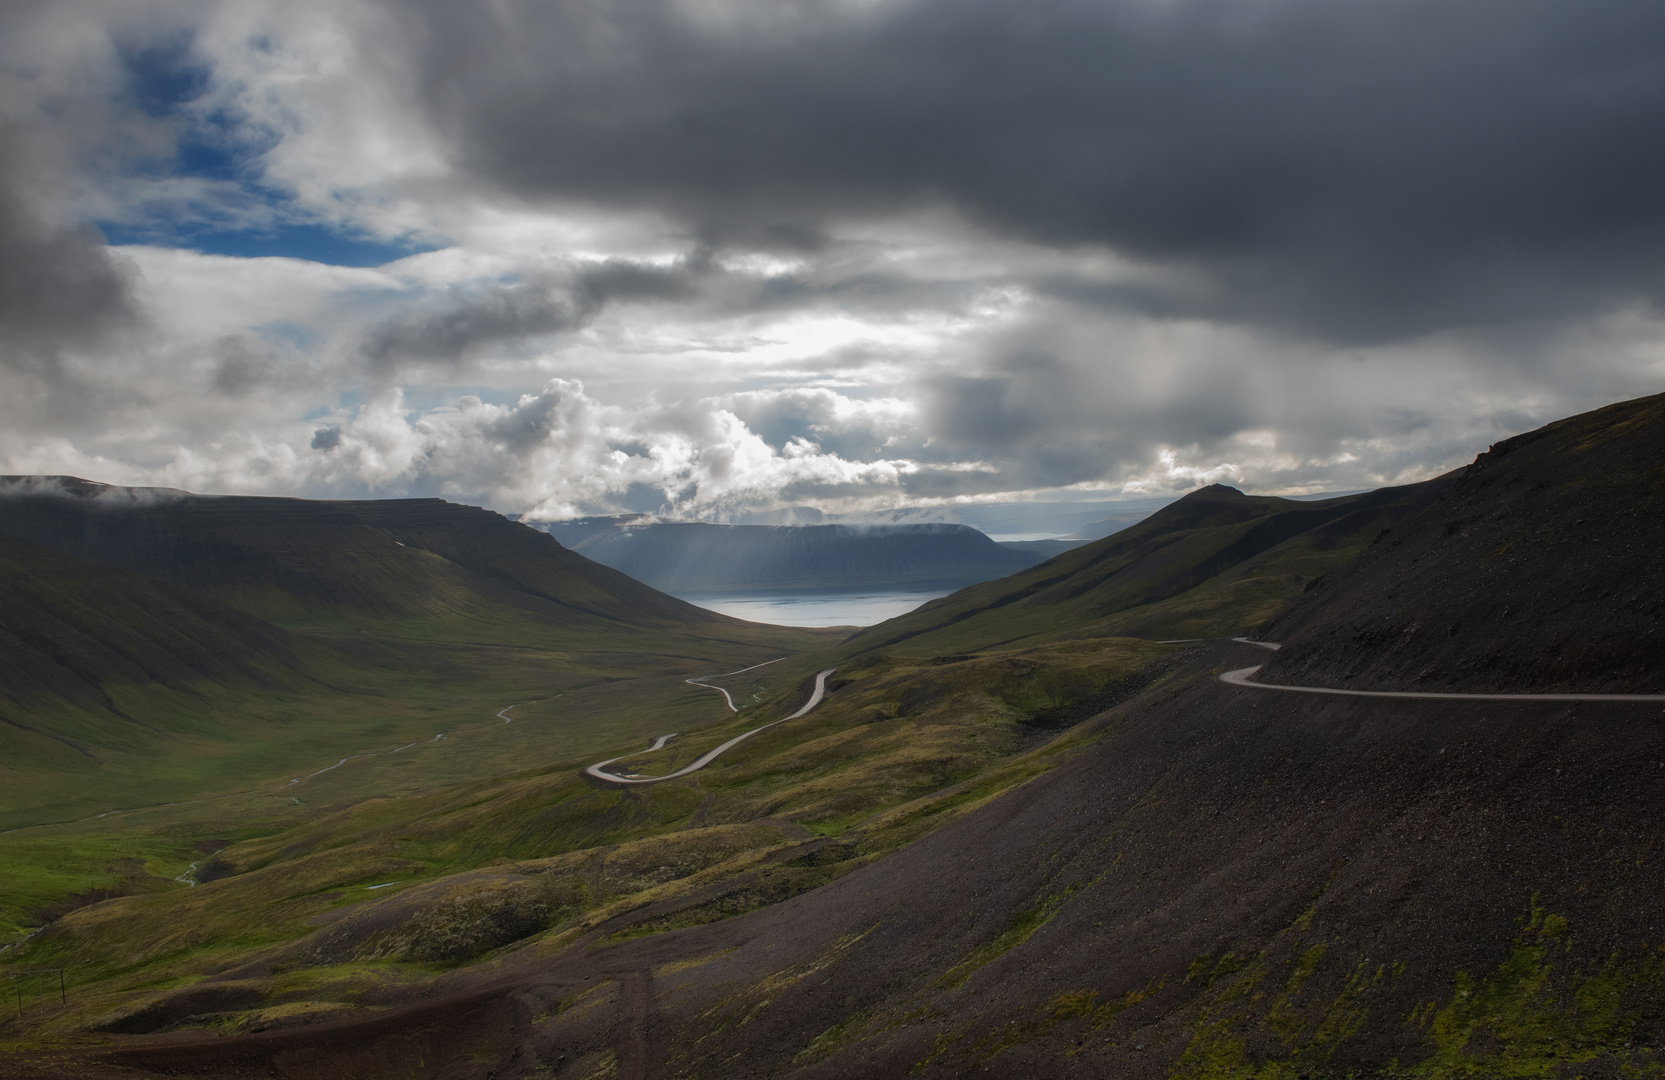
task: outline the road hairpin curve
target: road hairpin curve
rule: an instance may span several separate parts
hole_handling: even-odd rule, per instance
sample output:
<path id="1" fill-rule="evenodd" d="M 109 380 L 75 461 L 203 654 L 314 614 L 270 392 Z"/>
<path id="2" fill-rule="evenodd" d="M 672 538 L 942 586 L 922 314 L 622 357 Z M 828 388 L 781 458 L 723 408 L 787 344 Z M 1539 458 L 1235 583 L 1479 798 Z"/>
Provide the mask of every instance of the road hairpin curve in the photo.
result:
<path id="1" fill-rule="evenodd" d="M 604 771 L 604 766 L 631 756 L 639 751 L 598 762 L 586 768 L 585 774 L 604 781 L 621 784 L 642 784 L 659 782 L 684 776 L 703 768 L 731 748 L 753 735 L 781 723 L 801 717 L 816 707 L 824 698 L 826 681 L 835 669 L 826 669 L 817 674 L 812 695 L 804 705 L 791 715 L 753 729 L 731 739 L 703 755 L 688 766 L 667 775 L 658 777 L 622 776 Z M 671 736 L 660 736 L 650 750 L 661 748 Z"/>

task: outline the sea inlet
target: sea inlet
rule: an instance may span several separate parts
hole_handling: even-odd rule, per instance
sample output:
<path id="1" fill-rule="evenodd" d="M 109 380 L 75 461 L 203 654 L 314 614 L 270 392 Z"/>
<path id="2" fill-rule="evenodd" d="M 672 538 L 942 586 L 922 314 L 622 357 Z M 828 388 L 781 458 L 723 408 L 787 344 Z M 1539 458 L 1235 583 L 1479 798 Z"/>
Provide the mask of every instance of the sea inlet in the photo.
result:
<path id="1" fill-rule="evenodd" d="M 939 588 L 927 591 L 824 590 L 772 593 L 753 592 L 679 593 L 680 598 L 701 607 L 740 619 L 768 624 L 805 627 L 840 626 L 868 626 L 906 613 L 932 599 L 949 594 L 953 588 Z"/>

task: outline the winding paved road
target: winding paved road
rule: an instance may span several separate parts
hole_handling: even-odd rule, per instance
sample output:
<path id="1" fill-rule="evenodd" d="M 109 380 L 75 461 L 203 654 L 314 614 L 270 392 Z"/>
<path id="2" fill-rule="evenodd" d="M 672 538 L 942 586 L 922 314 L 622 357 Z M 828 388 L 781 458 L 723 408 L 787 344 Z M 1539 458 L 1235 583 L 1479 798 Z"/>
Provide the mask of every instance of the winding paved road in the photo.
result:
<path id="1" fill-rule="evenodd" d="M 722 694 L 732 713 L 739 711 L 726 689 L 708 683 L 702 680 L 729 676 L 746 672 L 784 660 L 786 656 L 727 673 L 686 679 L 685 683 L 716 691 Z"/>
<path id="2" fill-rule="evenodd" d="M 622 784 L 642 784 L 659 782 L 684 776 L 703 768 L 729 749 L 755 734 L 781 723 L 801 717 L 816 707 L 824 697 L 826 680 L 836 669 L 826 669 L 817 674 L 813 692 L 806 704 L 789 716 L 746 732 L 727 741 L 703 755 L 687 766 L 670 774 L 656 777 L 621 776 L 603 771 L 604 766 L 641 752 L 637 751 L 593 764 L 584 770 L 586 774 L 605 781 Z M 672 735 L 659 736 L 650 750 L 660 749 Z"/>
<path id="3" fill-rule="evenodd" d="M 1258 683 L 1248 680 L 1262 665 L 1256 665 L 1221 673 L 1219 680 L 1228 684 L 1247 688 L 1313 694 L 1362 697 L 1411 699 L 1486 701 L 1597 701 L 1620 702 L 1665 702 L 1665 694 L 1540 694 L 1524 693 L 1510 694 L 1368 691 Z M 1245 637 L 1232 640 L 1276 650 L 1282 646 L 1274 643 L 1251 641 Z"/>

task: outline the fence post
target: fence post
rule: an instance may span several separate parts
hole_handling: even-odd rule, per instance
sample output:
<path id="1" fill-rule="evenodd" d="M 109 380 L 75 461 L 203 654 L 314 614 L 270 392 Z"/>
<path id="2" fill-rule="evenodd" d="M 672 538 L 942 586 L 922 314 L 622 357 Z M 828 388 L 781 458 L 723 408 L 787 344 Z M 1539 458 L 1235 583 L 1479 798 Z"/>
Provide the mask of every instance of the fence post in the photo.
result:
<path id="1" fill-rule="evenodd" d="M 23 1003 L 22 980 L 31 974 L 36 977 L 36 996 L 40 997 L 45 995 L 45 976 L 56 973 L 59 977 L 60 989 L 60 1004 L 67 1004 L 67 969 L 61 967 L 54 969 L 40 969 L 8 974 L 14 990 L 19 1019 L 23 1017 L 25 1011 Z"/>

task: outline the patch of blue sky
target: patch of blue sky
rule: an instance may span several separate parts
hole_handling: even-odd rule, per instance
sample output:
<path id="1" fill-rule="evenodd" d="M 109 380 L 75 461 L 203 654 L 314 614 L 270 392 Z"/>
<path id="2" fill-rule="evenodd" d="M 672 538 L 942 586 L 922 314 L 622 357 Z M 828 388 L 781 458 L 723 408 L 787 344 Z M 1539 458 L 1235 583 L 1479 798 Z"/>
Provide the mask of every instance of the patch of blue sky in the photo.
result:
<path id="1" fill-rule="evenodd" d="M 116 245 L 139 243 L 191 249 L 202 253 L 246 258 L 281 257 L 345 267 L 377 267 L 417 253 L 436 250 L 441 245 L 404 239 L 386 240 L 362 234 L 353 235 L 323 223 L 309 222 L 245 229 L 206 229 L 183 224 L 170 230 L 162 221 L 136 227 L 113 223 L 99 223 L 109 244 Z"/>
<path id="2" fill-rule="evenodd" d="M 201 100 L 211 87 L 212 70 L 194 57 L 189 35 L 177 34 L 141 47 L 123 49 L 121 56 L 126 71 L 125 94 L 128 102 L 153 119 L 165 122 L 174 129 L 175 141 L 171 161 L 151 164 L 172 175 L 218 181 L 240 181 L 250 178 L 251 168 L 274 141 L 270 134 L 253 131 L 222 110 L 202 107 Z"/>
<path id="3" fill-rule="evenodd" d="M 132 103 L 153 118 L 174 114 L 183 106 L 200 98 L 209 88 L 212 70 L 193 55 L 193 43 L 189 33 L 181 32 L 139 44 L 125 43 L 120 48 L 120 56 L 126 71 L 127 92 Z"/>
<path id="4" fill-rule="evenodd" d="M 148 116 L 169 123 L 176 132 L 172 155 L 136 166 L 147 177 L 204 181 L 213 195 L 207 199 L 137 208 L 130 218 L 95 222 L 111 245 L 147 244 L 242 258 L 282 257 L 345 267 L 373 267 L 443 246 L 426 240 L 380 237 L 347 225 L 321 220 L 318 214 L 295 203 L 290 193 L 263 183 L 261 160 L 275 142 L 271 133 L 252 129 L 224 111 L 201 106 L 212 84 L 212 71 L 195 57 L 189 36 L 178 35 L 123 52 L 127 76 L 125 92 L 130 103 Z"/>

